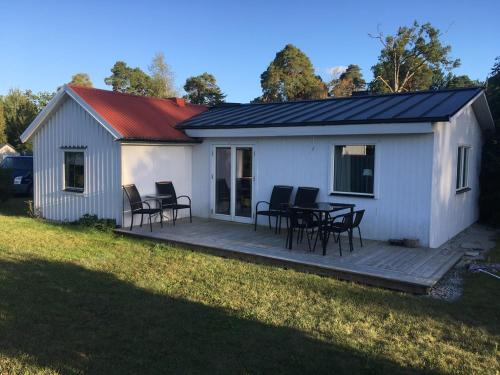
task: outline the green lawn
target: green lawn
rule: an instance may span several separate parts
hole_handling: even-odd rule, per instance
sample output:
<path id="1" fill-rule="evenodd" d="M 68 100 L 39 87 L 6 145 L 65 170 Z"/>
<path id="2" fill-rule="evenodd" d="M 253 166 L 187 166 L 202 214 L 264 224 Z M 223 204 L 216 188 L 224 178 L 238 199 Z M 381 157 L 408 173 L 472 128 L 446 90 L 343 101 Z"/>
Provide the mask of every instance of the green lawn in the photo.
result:
<path id="1" fill-rule="evenodd" d="M 0 207 L 0 373 L 62 373 L 122 374 L 167 373 L 381 373 L 411 373 L 498 374 L 500 366 L 500 282 L 483 274 L 468 275 L 464 296 L 457 302 L 451 303 L 373 288 L 278 268 L 242 262 L 119 236 L 73 225 L 59 225 L 24 217 L 17 200 Z"/>

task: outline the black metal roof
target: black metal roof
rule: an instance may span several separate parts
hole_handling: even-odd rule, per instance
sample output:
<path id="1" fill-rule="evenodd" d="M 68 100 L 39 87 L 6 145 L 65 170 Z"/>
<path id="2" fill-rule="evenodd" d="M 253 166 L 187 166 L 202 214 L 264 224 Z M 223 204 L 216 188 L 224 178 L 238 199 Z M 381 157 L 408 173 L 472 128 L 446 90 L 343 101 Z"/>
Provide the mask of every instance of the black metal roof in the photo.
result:
<path id="1" fill-rule="evenodd" d="M 399 123 L 447 121 L 465 105 L 482 92 L 483 88 L 469 88 L 376 95 L 357 96 L 319 100 L 253 104 L 236 104 L 216 106 L 201 114 L 184 121 L 177 126 L 185 129 L 267 127 L 286 126 L 322 125 L 368 124 L 375 123 Z"/>

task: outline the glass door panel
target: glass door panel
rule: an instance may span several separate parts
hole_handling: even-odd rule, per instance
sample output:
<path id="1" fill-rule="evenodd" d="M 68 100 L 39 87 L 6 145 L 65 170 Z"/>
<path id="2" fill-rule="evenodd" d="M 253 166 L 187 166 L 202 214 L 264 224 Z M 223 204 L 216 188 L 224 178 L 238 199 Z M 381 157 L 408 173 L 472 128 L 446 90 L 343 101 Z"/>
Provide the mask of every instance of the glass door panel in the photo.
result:
<path id="1" fill-rule="evenodd" d="M 216 147 L 215 164 L 215 214 L 231 215 L 231 147 Z"/>
<path id="2" fill-rule="evenodd" d="M 252 214 L 252 196 L 253 172 L 252 147 L 236 147 L 235 170 L 235 216 L 251 218 Z"/>

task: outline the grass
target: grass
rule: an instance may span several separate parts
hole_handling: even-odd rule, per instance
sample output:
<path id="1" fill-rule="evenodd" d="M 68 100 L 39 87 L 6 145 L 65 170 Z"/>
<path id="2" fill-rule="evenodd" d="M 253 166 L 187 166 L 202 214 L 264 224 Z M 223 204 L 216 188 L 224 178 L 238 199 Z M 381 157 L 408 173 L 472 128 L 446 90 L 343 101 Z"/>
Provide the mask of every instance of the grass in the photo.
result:
<path id="1" fill-rule="evenodd" d="M 500 297 L 499 281 L 482 274 L 467 274 L 464 296 L 457 302 L 451 303 L 378 289 L 283 269 L 222 258 L 169 246 L 117 236 L 108 231 L 98 231 L 73 225 L 60 225 L 24 217 L 18 199 L 0 207 L 0 374 L 22 373 L 63 374 L 95 373 L 104 374 L 155 373 L 405 373 L 498 374 L 500 366 Z M 490 257 L 500 257 L 500 247 Z"/>

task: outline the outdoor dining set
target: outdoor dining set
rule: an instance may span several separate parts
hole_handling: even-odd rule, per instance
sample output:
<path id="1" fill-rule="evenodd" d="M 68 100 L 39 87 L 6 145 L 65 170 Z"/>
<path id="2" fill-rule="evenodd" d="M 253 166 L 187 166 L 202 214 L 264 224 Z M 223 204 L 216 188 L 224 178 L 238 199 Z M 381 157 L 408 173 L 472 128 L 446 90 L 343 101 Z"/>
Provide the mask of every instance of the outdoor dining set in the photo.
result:
<path id="1" fill-rule="evenodd" d="M 293 186 L 274 185 L 269 201 L 258 201 L 255 207 L 255 213 L 254 230 L 257 230 L 258 216 L 267 216 L 269 228 L 272 231 L 272 219 L 274 219 L 274 233 L 279 234 L 284 220 L 287 229 L 285 247 L 292 250 L 295 234 L 297 244 L 303 241 L 305 235 L 308 245 L 309 251 L 314 252 L 319 241 L 324 256 L 331 236 L 338 244 L 339 252 L 342 257 L 342 245 L 340 236 L 346 233 L 349 243 L 349 250 L 353 252 L 353 231 L 357 229 L 361 246 L 363 246 L 360 225 L 366 210 L 354 210 L 355 205 L 346 203 L 316 202 L 320 188 L 310 187 L 298 187 L 293 203 L 291 201 Z M 153 218 L 159 217 L 161 227 L 163 227 L 163 220 L 168 218 L 166 213 L 171 212 L 170 218 L 174 226 L 177 219 L 179 210 L 189 210 L 189 218 L 192 223 L 191 204 L 191 198 L 186 195 L 177 196 L 172 182 L 168 181 L 155 182 L 156 194 L 147 195 L 142 198 L 136 186 L 132 184 L 123 186 L 123 191 L 129 202 L 131 215 L 130 230 L 132 230 L 135 216 L 140 215 L 140 226 L 142 226 L 144 216 L 148 217 L 151 233 Z"/>
<path id="2" fill-rule="evenodd" d="M 331 235 L 338 244 L 340 255 L 342 255 L 341 234 L 346 233 L 349 241 L 349 250 L 353 252 L 353 231 L 357 228 L 361 245 L 363 247 L 360 226 L 365 210 L 354 210 L 355 204 L 323 202 L 315 202 L 320 189 L 313 187 L 298 187 L 294 202 L 290 202 L 293 186 L 275 185 L 272 191 L 270 201 L 260 201 L 256 203 L 254 229 L 257 230 L 257 220 L 259 215 L 267 216 L 270 230 L 272 230 L 271 218 L 275 219 L 275 234 L 281 230 L 282 220 L 285 219 L 287 231 L 286 242 L 286 247 L 291 250 L 293 242 L 294 233 L 297 232 L 297 243 L 303 240 L 305 234 L 308 244 L 309 251 L 314 251 L 319 239 L 323 252 L 326 256 L 326 249 Z M 332 216 L 333 213 L 347 210 L 347 212 Z"/>

